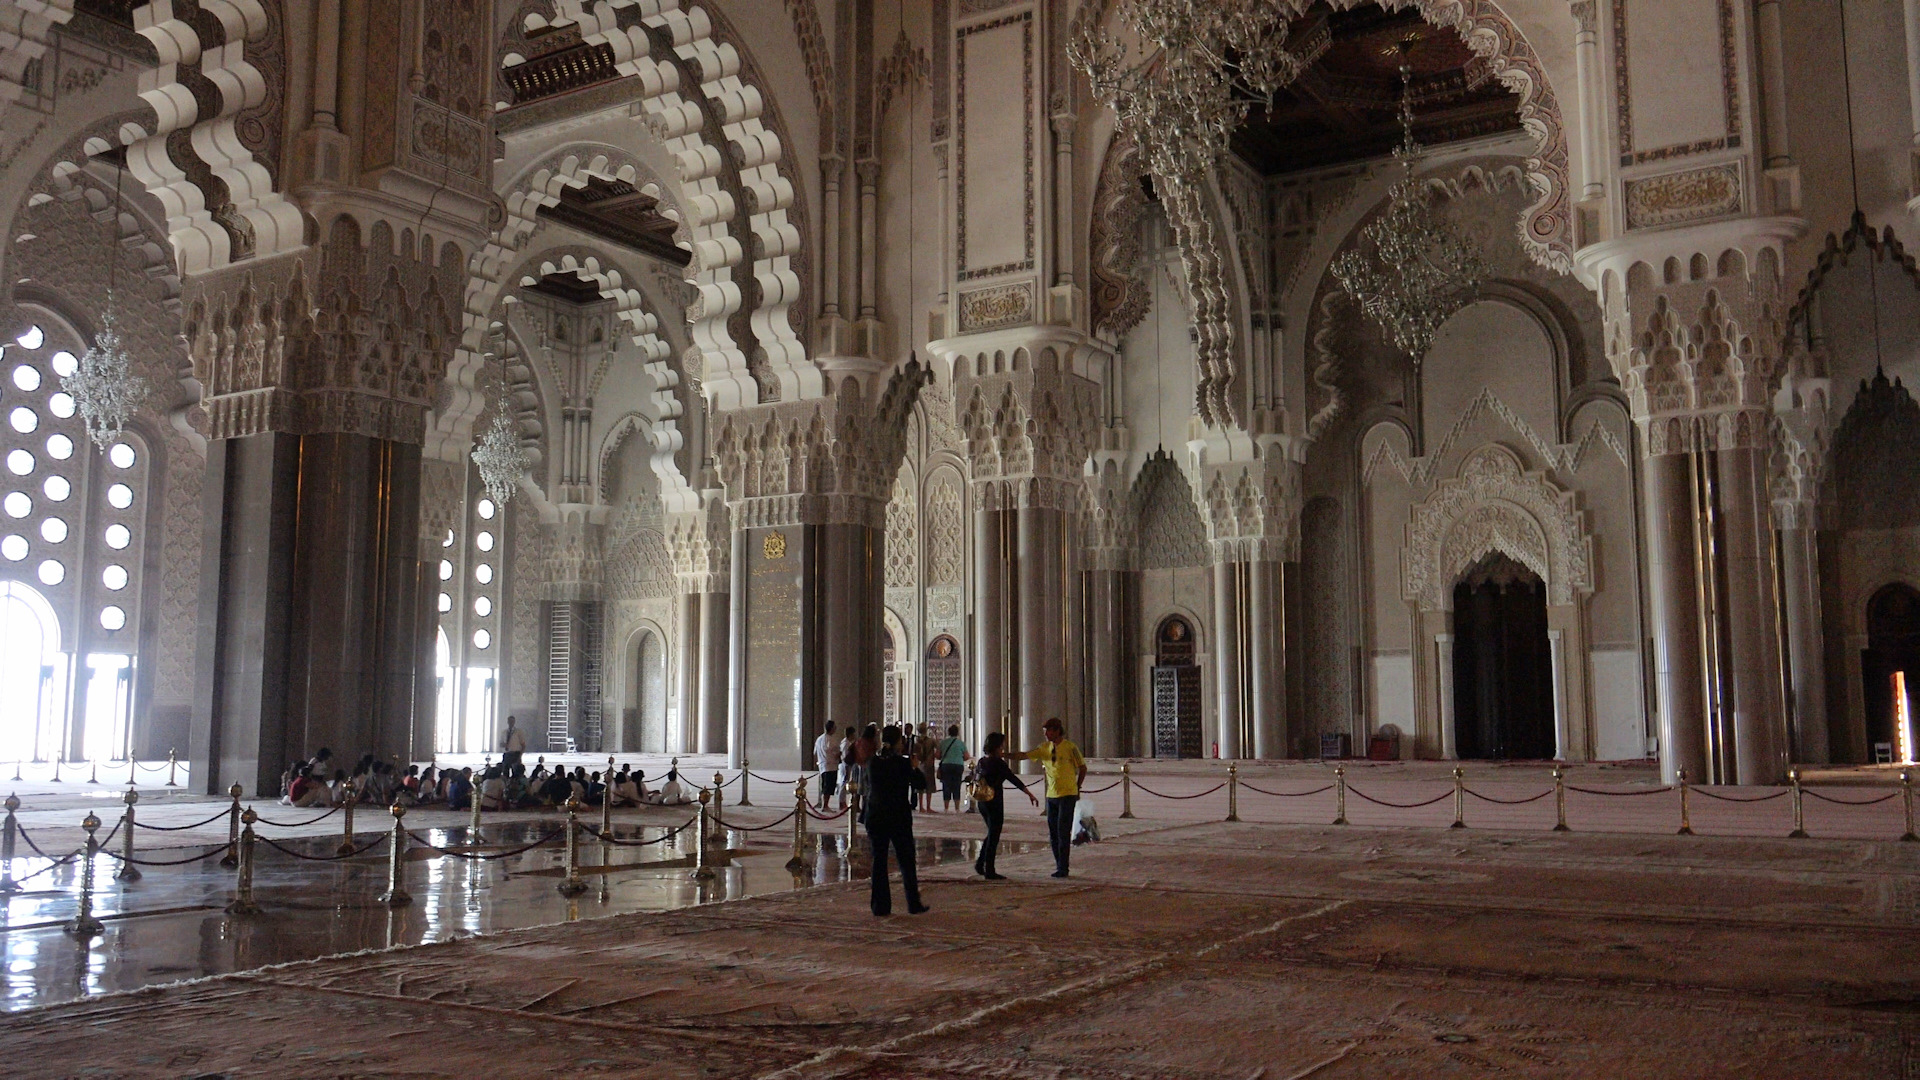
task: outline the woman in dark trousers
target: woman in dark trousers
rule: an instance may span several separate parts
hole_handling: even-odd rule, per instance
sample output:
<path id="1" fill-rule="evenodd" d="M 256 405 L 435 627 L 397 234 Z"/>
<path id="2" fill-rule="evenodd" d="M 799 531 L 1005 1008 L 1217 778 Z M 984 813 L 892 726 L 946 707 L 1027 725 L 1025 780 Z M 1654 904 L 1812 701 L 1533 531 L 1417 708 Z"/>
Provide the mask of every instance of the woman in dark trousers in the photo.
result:
<path id="1" fill-rule="evenodd" d="M 1001 757 L 1007 739 L 1003 732 L 993 732 L 986 737 L 982 757 L 976 767 L 976 783 L 987 785 L 993 792 L 993 798 L 974 802 L 986 825 L 986 835 L 979 857 L 974 865 L 975 871 L 988 880 L 1005 880 L 995 870 L 995 860 L 1005 814 L 1004 787 L 1007 782 L 1015 783 L 1036 807 L 1038 800 Z"/>
<path id="2" fill-rule="evenodd" d="M 863 820 L 869 834 L 872 857 L 872 913 L 877 917 L 891 914 L 891 896 L 887 868 L 889 847 L 899 862 L 909 912 L 916 915 L 928 911 L 919 894 L 911 816 L 917 790 L 925 790 L 927 783 L 917 762 L 901 753 L 903 738 L 900 727 L 891 724 L 885 728 L 878 754 L 867 765 L 868 798 L 863 801 Z"/>

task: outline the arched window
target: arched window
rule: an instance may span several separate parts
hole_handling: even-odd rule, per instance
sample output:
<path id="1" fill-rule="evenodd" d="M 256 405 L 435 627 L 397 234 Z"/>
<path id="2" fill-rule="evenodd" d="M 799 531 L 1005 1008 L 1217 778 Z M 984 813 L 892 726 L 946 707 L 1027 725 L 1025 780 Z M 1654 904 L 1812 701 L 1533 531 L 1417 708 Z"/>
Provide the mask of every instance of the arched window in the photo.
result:
<path id="1" fill-rule="evenodd" d="M 450 753 L 455 751 L 457 734 L 455 692 L 458 673 L 451 663 L 449 643 L 445 627 L 436 630 L 436 695 L 435 750 L 439 753 Z"/>
<path id="2" fill-rule="evenodd" d="M 61 735 L 66 664 L 62 651 L 58 621 L 46 599 L 31 587 L 17 581 L 0 581 L 0 758 L 17 761 L 52 759 Z"/>
<path id="3" fill-rule="evenodd" d="M 143 568 L 146 558 L 152 470 L 147 442 L 131 430 L 103 450 L 91 443 L 73 397 L 61 390 L 61 380 L 75 370 L 86 345 L 69 329 L 52 321 L 31 327 L 0 351 L 0 581 L 27 585 L 55 617 L 55 638 L 67 642 L 51 682 L 44 685 L 44 714 L 57 730 L 38 741 L 34 757 L 124 758 L 132 748 L 135 674 L 143 616 Z"/>

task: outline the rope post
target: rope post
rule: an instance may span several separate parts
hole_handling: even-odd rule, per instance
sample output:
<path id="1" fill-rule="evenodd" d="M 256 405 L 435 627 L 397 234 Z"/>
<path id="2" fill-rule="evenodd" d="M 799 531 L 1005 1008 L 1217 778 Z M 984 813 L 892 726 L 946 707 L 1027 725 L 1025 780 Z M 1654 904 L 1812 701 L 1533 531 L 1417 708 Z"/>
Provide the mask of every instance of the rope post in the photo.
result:
<path id="1" fill-rule="evenodd" d="M 256 834 L 254 826 L 259 817 L 250 805 L 242 815 L 243 826 L 237 875 L 235 897 L 225 908 L 227 913 L 237 915 L 257 915 L 261 910 L 254 900 L 253 885 Z"/>
<path id="2" fill-rule="evenodd" d="M 143 875 L 134 863 L 135 804 L 138 800 L 137 792 L 131 784 L 122 797 L 126 807 L 123 820 L 123 827 L 125 834 L 123 842 L 123 853 L 120 866 L 113 876 L 116 881 L 139 881 Z"/>
<path id="3" fill-rule="evenodd" d="M 166 787 L 177 787 L 177 768 L 178 762 L 176 749 L 170 747 L 168 758 L 169 777 Z"/>
<path id="4" fill-rule="evenodd" d="M 87 783 L 96 785 L 99 783 L 98 778 L 98 763 L 97 759 L 90 759 L 90 776 Z"/>
<path id="5" fill-rule="evenodd" d="M 96 815 L 89 811 L 81 824 L 87 834 L 78 911 L 75 917 L 66 927 L 69 932 L 82 937 L 89 937 L 103 932 L 104 926 L 92 913 L 93 889 L 93 874 L 98 846 L 96 833 L 101 823 Z"/>
<path id="6" fill-rule="evenodd" d="M 355 777 L 349 780 L 346 801 L 343 808 L 343 839 L 336 851 L 337 855 L 344 857 L 353 854 L 355 833 L 354 816 L 359 793 L 359 779 Z"/>
<path id="7" fill-rule="evenodd" d="M 1680 811 L 1681 823 L 1677 835 L 1695 835 L 1690 824 L 1690 787 L 1685 769 L 1679 769 L 1676 775 L 1676 781 L 1680 795 Z"/>
<path id="8" fill-rule="evenodd" d="M 1229 761 L 1227 786 L 1228 790 L 1228 811 L 1225 821 L 1236 822 L 1240 820 L 1237 811 L 1237 792 L 1238 786 L 1237 761 Z"/>
<path id="9" fill-rule="evenodd" d="M 63 750 L 56 753 L 53 772 L 49 782 L 56 783 L 61 783 L 60 770 L 63 760 Z"/>
<path id="10" fill-rule="evenodd" d="M 404 824 L 405 806 L 396 801 L 389 810 L 394 819 L 393 833 L 390 845 L 389 874 L 388 889 L 377 899 L 382 903 L 395 908 L 411 904 L 414 898 L 404 889 L 403 878 L 408 838 Z"/>
<path id="11" fill-rule="evenodd" d="M 1899 839 L 1903 842 L 1920 842 L 1920 836 L 1916 834 L 1911 770 L 1902 770 L 1900 775 L 1905 813 L 1905 832 Z M 11 836 L 9 832 L 6 858 L 11 860 Z M 11 819 L 11 810 L 9 810 L 9 822 Z M 15 802 L 10 797 L 9 804 Z M 0 891 L 6 891 L 1 886 Z"/>
<path id="12" fill-rule="evenodd" d="M 795 782 L 795 801 L 792 857 L 786 862 L 786 868 L 793 872 L 805 869 L 808 865 L 805 855 L 809 804 L 806 792 L 806 782 L 804 777 Z"/>
<path id="13" fill-rule="evenodd" d="M 608 838 L 613 835 L 611 814 L 613 794 L 613 777 L 614 757 L 610 755 L 608 759 L 608 770 L 603 776 L 603 785 L 601 809 L 601 830 L 602 844 L 604 849 Z"/>
<path id="14" fill-rule="evenodd" d="M 742 764 L 741 789 L 739 798 L 736 805 L 745 807 L 754 805 L 749 801 L 750 762 L 743 757 Z"/>
<path id="15" fill-rule="evenodd" d="M 1335 770 L 1336 810 L 1336 816 L 1332 824 L 1338 826 L 1344 826 L 1348 824 L 1346 813 L 1346 806 L 1347 786 L 1344 766 L 1336 766 Z"/>
<path id="16" fill-rule="evenodd" d="M 1556 765 L 1552 773 L 1554 781 L 1554 787 L 1557 821 L 1552 831 L 1559 832 L 1565 832 L 1570 831 L 1566 819 L 1566 793 L 1564 771 L 1560 766 Z"/>
<path id="17" fill-rule="evenodd" d="M 17 796 L 10 793 L 4 802 L 6 812 L 4 824 L 0 826 L 0 895 L 11 894 L 21 891 L 21 886 L 13 880 L 13 865 L 17 832 L 16 812 L 21 803 Z"/>
<path id="18" fill-rule="evenodd" d="M 1130 770 L 1130 762 L 1123 762 L 1121 784 L 1123 804 L 1123 808 L 1119 818 L 1124 819 L 1131 819 L 1135 816 L 1131 809 L 1131 790 L 1132 784 Z"/>
<path id="19" fill-rule="evenodd" d="M 713 794 L 703 787 L 699 796 L 699 807 L 697 812 L 696 835 L 695 866 L 689 876 L 691 880 L 700 881 L 712 880 L 716 875 L 709 862 L 708 845 L 708 807 Z"/>
<path id="20" fill-rule="evenodd" d="M 482 802 L 483 772 L 476 771 L 471 785 L 470 802 L 470 817 L 468 837 L 468 845 L 477 845 L 480 841 L 480 837 Z"/>
<path id="21" fill-rule="evenodd" d="M 1455 818 L 1449 828 L 1456 829 L 1466 828 L 1464 821 L 1464 801 L 1465 797 L 1464 780 L 1464 772 L 1462 768 L 1456 766 L 1452 771 L 1454 787 Z"/>
<path id="22" fill-rule="evenodd" d="M 556 888 L 561 895 L 571 897 L 583 893 L 588 888 L 579 875 L 578 839 L 579 829 L 578 817 L 581 803 L 576 796 L 566 803 L 567 815 L 565 842 L 565 875 Z"/>
<path id="23" fill-rule="evenodd" d="M 1793 822 L 1793 830 L 1788 834 L 1788 838 L 1809 838 L 1804 826 L 1803 796 L 1800 773 L 1797 768 L 1790 768 L 1788 776 L 1790 787 Z"/>
<path id="24" fill-rule="evenodd" d="M 236 782 L 229 789 L 231 804 L 229 811 L 229 841 L 227 854 L 220 860 L 220 865 L 227 868 L 235 868 L 238 864 L 238 847 L 241 809 L 240 800 L 243 793 L 242 785 Z"/>
<path id="25" fill-rule="evenodd" d="M 18 782 L 22 780 L 21 771 L 23 763 L 21 759 L 16 758 L 16 766 L 15 773 L 12 780 Z"/>
<path id="26" fill-rule="evenodd" d="M 847 849 L 850 853 L 857 839 L 857 827 L 861 812 L 861 795 L 856 791 L 849 797 L 848 808 L 845 812 L 847 816 Z"/>

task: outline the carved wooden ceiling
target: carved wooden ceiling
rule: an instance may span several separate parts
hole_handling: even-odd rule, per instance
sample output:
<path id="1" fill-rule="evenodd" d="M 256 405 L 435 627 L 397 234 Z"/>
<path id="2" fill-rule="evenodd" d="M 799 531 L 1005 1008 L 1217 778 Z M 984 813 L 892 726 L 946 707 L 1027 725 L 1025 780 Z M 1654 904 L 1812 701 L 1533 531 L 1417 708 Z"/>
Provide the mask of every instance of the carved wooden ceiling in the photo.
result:
<path id="1" fill-rule="evenodd" d="M 1372 5 L 1336 12 L 1319 3 L 1295 22 L 1290 37 L 1303 41 L 1324 31 L 1331 39 L 1324 53 L 1299 79 L 1279 93 L 1271 112 L 1256 104 L 1232 142 L 1234 152 L 1267 176 L 1385 156 L 1398 144 L 1399 61 L 1393 47 L 1413 33 L 1422 38 L 1410 56 L 1415 136 L 1425 147 L 1519 130 L 1518 97 L 1501 85 L 1454 31 L 1427 23 L 1415 10 L 1389 11 Z"/>
<path id="2" fill-rule="evenodd" d="M 586 279 L 571 271 L 563 271 L 544 276 L 524 289 L 579 305 L 597 303 L 603 300 L 601 287 L 597 282 Z"/>
<path id="3" fill-rule="evenodd" d="M 559 203 L 539 209 L 541 216 L 680 267 L 688 266 L 692 253 L 675 245 L 673 237 L 677 223 L 661 211 L 660 200 L 623 181 L 590 177 L 584 187 L 563 189 Z"/>

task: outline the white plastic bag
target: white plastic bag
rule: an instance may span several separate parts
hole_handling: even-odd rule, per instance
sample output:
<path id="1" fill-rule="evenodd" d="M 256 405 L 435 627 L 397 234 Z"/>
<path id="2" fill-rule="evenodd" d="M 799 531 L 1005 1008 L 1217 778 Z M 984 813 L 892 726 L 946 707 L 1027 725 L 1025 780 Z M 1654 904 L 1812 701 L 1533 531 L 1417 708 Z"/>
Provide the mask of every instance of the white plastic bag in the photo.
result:
<path id="1" fill-rule="evenodd" d="M 1088 801 L 1084 797 L 1076 803 L 1072 833 L 1072 841 L 1075 845 L 1092 842 L 1099 842 L 1101 838 L 1097 818 Z"/>

